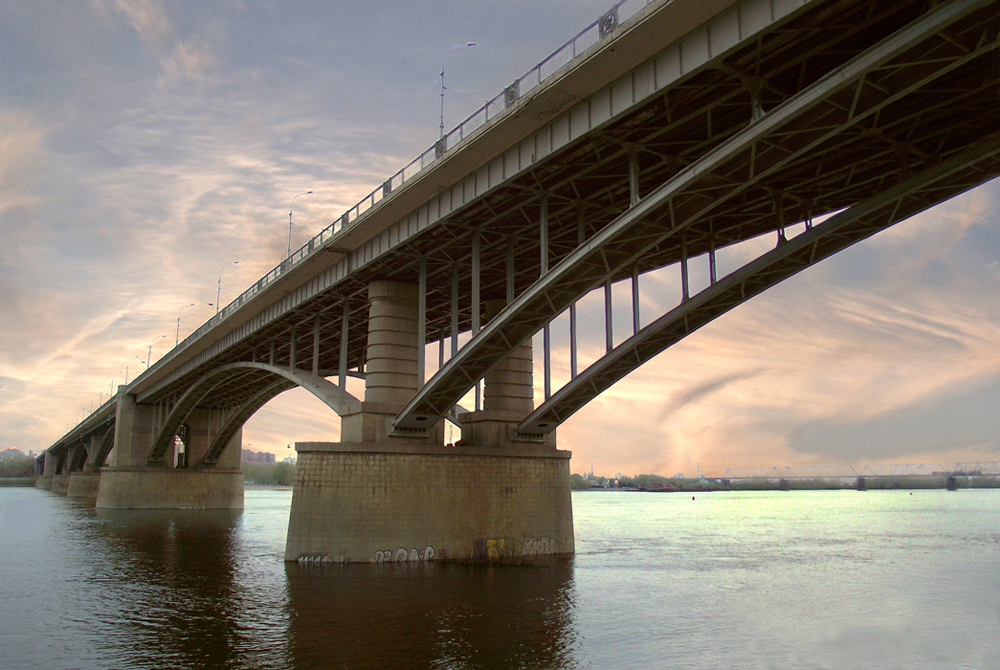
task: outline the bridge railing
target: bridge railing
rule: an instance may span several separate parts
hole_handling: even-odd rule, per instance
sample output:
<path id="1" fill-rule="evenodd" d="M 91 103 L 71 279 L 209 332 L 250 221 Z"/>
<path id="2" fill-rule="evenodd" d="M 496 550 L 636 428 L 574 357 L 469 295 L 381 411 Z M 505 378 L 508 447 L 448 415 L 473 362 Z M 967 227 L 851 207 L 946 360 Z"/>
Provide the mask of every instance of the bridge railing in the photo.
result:
<path id="1" fill-rule="evenodd" d="M 185 339 L 176 349 L 182 348 L 199 338 L 231 315 L 283 274 L 348 229 L 358 225 L 365 215 L 384 199 L 475 133 L 482 127 L 500 116 L 521 98 L 558 73 L 561 69 L 599 44 L 602 38 L 606 37 L 649 5 L 664 2 L 669 0 L 620 0 L 607 12 L 588 26 L 478 109 L 437 142 L 371 192 L 255 283 Z"/>

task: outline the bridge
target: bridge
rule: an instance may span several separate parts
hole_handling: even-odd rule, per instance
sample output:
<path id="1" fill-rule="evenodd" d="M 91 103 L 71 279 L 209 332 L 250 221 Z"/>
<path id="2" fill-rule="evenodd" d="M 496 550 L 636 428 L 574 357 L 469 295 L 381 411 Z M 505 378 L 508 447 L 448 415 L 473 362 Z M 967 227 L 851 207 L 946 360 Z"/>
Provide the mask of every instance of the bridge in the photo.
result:
<path id="1" fill-rule="evenodd" d="M 895 0 L 623 0 L 372 192 L 53 444 L 39 461 L 40 486 L 95 500 L 101 508 L 242 507 L 241 427 L 263 404 L 292 387 L 306 388 L 342 418 L 340 442 L 296 443 L 299 459 L 286 551 L 286 560 L 348 561 L 469 559 L 573 553 L 567 452 L 555 449 L 555 429 L 608 387 L 702 326 L 792 275 L 850 246 L 1000 174 L 999 2 L 987 0 Z M 678 306 L 640 325 L 640 276 L 671 265 L 682 279 Z M 604 298 L 606 349 L 599 359 L 583 366 L 577 355 L 577 304 L 593 293 Z M 550 323 L 569 314 L 571 380 L 554 389 Z M 763 235 L 774 243 L 730 274 L 719 276 L 718 252 Z M 631 333 L 614 338 L 612 288 L 623 283 L 630 292 Z M 688 277 L 692 263 L 708 265 L 709 286 L 694 292 Z M 533 358 L 541 359 L 543 398 L 533 399 Z M 460 425 L 461 441 L 444 444 L 444 421 Z M 347 393 L 348 376 L 365 380 L 363 398 Z M 457 406 L 472 391 L 472 407 Z"/>
<path id="2" fill-rule="evenodd" d="M 850 465 L 786 466 L 728 468 L 720 479 L 725 481 L 776 480 L 780 483 L 792 479 L 816 479 L 837 480 L 854 479 L 858 490 L 866 490 L 868 479 L 891 478 L 914 478 L 928 480 L 933 478 L 941 481 L 944 486 L 950 490 L 956 490 L 958 477 L 1000 477 L 1000 461 L 979 461 L 977 462 L 954 462 L 949 467 L 941 463 L 869 464 L 856 468 Z"/>
<path id="3" fill-rule="evenodd" d="M 727 468 L 722 478 L 729 479 L 819 478 L 890 477 L 937 476 L 945 475 L 962 476 L 1000 476 L 1000 461 L 982 461 L 980 462 L 956 462 L 947 467 L 940 463 L 872 464 L 863 465 L 860 469 L 850 465 L 786 466 Z"/>

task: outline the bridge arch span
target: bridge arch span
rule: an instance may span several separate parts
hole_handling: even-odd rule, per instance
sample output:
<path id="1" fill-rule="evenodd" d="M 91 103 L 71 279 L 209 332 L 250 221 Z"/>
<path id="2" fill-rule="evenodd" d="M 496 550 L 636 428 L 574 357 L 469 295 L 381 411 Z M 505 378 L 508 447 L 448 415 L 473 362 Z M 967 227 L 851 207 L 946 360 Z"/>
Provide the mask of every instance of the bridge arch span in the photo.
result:
<path id="1" fill-rule="evenodd" d="M 203 404 L 213 391 L 223 384 L 242 380 L 259 383 L 264 381 L 268 382 L 263 389 L 231 410 L 221 429 L 212 440 L 207 453 L 200 464 L 206 466 L 215 465 L 229 441 L 240 427 L 262 406 L 281 393 L 295 387 L 301 387 L 315 396 L 338 415 L 342 415 L 346 406 L 359 400 L 329 380 L 304 371 L 260 362 L 236 362 L 221 366 L 200 377 L 175 403 L 157 434 L 147 458 L 147 465 L 162 465 L 166 451 L 173 444 L 174 436 L 196 407 Z"/>
<path id="2" fill-rule="evenodd" d="M 999 46 L 985 6 L 955 2 L 935 8 L 815 79 L 788 86 L 786 97 L 765 109 L 749 110 L 687 164 L 656 172 L 630 157 L 630 200 L 616 208 L 617 216 L 596 231 L 582 230 L 575 248 L 562 248 L 556 258 L 548 244 L 551 222 L 544 207 L 537 224 L 543 260 L 538 278 L 518 295 L 508 290 L 507 306 L 434 374 L 391 422 L 399 435 L 433 424 L 517 344 L 531 337 L 593 290 L 655 266 L 680 264 L 688 311 L 674 325 L 689 333 L 695 304 L 687 294 L 687 264 L 694 252 L 713 255 L 718 246 L 736 243 L 763 232 L 776 232 L 780 244 L 788 244 L 784 230 L 795 223 L 863 204 L 878 209 L 859 217 L 845 242 L 836 231 L 800 256 L 750 279 L 766 288 L 780 280 L 768 279 L 769 272 L 787 275 L 913 214 L 998 176 L 996 108 L 977 97 L 996 84 L 981 67 Z M 680 122 L 666 117 L 660 140 L 677 148 L 689 134 Z M 975 45 L 956 51 L 939 39 L 958 25 Z M 520 428 L 534 432 L 552 430 L 560 418 L 536 416 Z M 580 383 L 579 401 L 593 397 L 596 373 Z M 633 364 L 605 359 L 621 378 Z M 945 101 L 939 92 L 952 85 L 963 93 Z M 895 142 L 905 139 L 912 152 L 902 156 Z M 884 86 L 884 95 L 868 96 L 870 86 Z M 906 182 L 909 189 L 891 193 L 893 188 Z M 741 280 L 738 304 L 748 283 Z"/>
<path id="3" fill-rule="evenodd" d="M 518 431 L 525 435 L 549 433 L 613 384 L 701 327 L 784 280 L 904 219 L 926 210 L 940 199 L 941 182 L 948 180 L 960 187 L 963 180 L 970 189 L 985 176 L 1000 171 L 1000 135 L 993 135 L 977 146 L 931 168 L 874 197 L 857 204 L 816 225 L 809 225 L 804 232 L 791 239 L 780 236 L 776 246 L 717 282 L 713 277 L 708 287 L 687 299 L 612 349 L 548 398 L 518 425 Z"/>
<path id="4" fill-rule="evenodd" d="M 93 467 L 98 470 L 104 465 L 110 452 L 114 445 L 115 425 L 112 421 L 109 426 L 102 435 L 100 441 L 93 463 Z"/>

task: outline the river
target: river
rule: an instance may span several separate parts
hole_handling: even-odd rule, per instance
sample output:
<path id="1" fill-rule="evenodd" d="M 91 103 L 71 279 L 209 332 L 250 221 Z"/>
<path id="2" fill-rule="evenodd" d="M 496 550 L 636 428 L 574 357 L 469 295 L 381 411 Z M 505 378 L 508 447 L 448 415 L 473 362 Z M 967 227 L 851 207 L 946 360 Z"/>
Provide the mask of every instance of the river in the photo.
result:
<path id="1" fill-rule="evenodd" d="M 595 668 L 904 669 L 1000 669 L 1000 490 L 830 491 L 677 493 L 577 492 L 573 494 L 577 554 L 573 559 L 546 566 L 392 565 L 299 565 L 282 563 L 291 491 L 247 490 L 244 512 L 108 512 L 42 490 L 0 487 L 0 665 L 1 669 L 194 668 Z"/>

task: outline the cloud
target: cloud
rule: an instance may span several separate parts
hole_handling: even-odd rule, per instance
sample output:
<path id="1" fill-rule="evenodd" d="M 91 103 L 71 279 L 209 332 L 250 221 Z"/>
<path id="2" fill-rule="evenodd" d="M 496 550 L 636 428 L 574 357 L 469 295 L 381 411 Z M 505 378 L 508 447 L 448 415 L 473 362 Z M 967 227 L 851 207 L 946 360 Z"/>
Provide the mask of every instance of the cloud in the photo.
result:
<path id="1" fill-rule="evenodd" d="M 177 43 L 168 58 L 161 59 L 161 63 L 164 69 L 168 81 L 176 82 L 183 77 L 192 77 L 196 78 L 201 76 L 215 63 L 215 57 L 210 48 L 205 44 L 187 43 Z"/>
<path id="2" fill-rule="evenodd" d="M 674 394 L 668 402 L 664 404 L 659 417 L 659 422 L 661 426 L 675 414 L 686 407 L 697 402 L 735 382 L 749 379 L 759 374 L 760 370 L 742 370 L 680 391 Z"/>
<path id="3" fill-rule="evenodd" d="M 159 50 L 164 48 L 174 38 L 174 30 L 170 20 L 160 3 L 149 0 L 116 0 L 115 8 L 126 16 L 142 41 L 153 49 Z"/>
<path id="4" fill-rule="evenodd" d="M 843 417 L 808 422 L 788 438 L 791 450 L 826 459 L 831 458 L 883 462 L 925 454 L 948 453 L 964 450 L 989 455 L 986 460 L 1000 460 L 1000 385 L 1000 374 L 980 379 L 966 379 L 913 401 L 867 416 Z"/>

